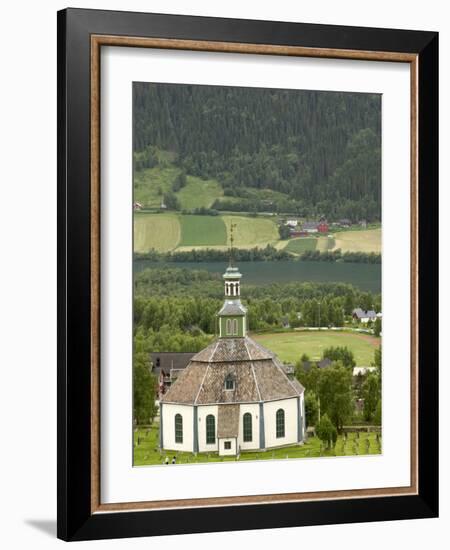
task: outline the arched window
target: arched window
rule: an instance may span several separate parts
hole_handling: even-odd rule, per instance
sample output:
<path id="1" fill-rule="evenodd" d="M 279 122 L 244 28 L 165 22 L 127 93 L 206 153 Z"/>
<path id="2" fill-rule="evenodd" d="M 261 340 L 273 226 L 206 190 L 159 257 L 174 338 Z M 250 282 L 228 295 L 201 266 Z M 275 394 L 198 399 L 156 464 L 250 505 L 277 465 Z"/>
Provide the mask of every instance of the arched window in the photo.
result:
<path id="1" fill-rule="evenodd" d="M 237 335 L 238 333 L 238 323 L 237 319 L 233 319 L 233 335 Z"/>
<path id="2" fill-rule="evenodd" d="M 244 414 L 243 419 L 243 441 L 246 442 L 251 442 L 252 440 L 252 415 L 248 412 Z"/>
<path id="3" fill-rule="evenodd" d="M 183 443 L 183 420 L 181 414 L 176 414 L 175 417 L 175 442 L 178 443 Z"/>
<path id="4" fill-rule="evenodd" d="M 232 323 L 231 319 L 227 319 L 226 325 L 226 329 L 227 335 L 232 335 Z"/>
<path id="5" fill-rule="evenodd" d="M 285 437 L 285 413 L 283 409 L 278 409 L 276 413 L 276 437 L 279 438 Z"/>
<path id="6" fill-rule="evenodd" d="M 207 415 L 206 420 L 206 443 L 209 444 L 214 444 L 216 440 L 215 429 L 215 419 L 214 415 L 209 414 L 211 415 Z"/>

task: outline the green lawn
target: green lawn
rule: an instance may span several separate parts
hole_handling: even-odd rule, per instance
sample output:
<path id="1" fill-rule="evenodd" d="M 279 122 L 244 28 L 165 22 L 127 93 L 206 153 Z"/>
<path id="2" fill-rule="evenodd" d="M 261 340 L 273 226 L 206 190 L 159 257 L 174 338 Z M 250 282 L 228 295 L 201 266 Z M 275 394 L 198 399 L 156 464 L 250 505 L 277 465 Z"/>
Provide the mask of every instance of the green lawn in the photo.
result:
<path id="1" fill-rule="evenodd" d="M 353 252 L 364 252 L 371 253 L 369 252 L 381 253 L 381 228 L 375 228 L 377 229 L 360 230 L 337 232 L 335 235 L 335 249 L 340 248 L 344 252 L 350 251 Z"/>
<path id="2" fill-rule="evenodd" d="M 259 460 L 295 458 L 310 458 L 324 456 L 345 456 L 377 454 L 381 454 L 381 445 L 377 441 L 375 433 L 360 433 L 359 439 L 356 433 L 349 433 L 346 444 L 343 437 L 339 436 L 335 448 L 326 450 L 321 448 L 321 443 L 319 439 L 311 436 L 305 444 L 260 452 L 243 452 L 240 456 L 239 461 L 246 460 Z M 158 451 L 158 430 L 159 426 L 156 422 L 150 429 L 137 429 L 134 433 L 134 466 L 155 465 L 163 464 L 167 455 L 171 460 L 174 455 L 177 459 L 177 464 L 237 461 L 236 457 L 221 457 L 216 453 L 200 453 L 196 455 L 192 453 L 169 451 Z"/>
<path id="3" fill-rule="evenodd" d="M 219 216 L 184 215 L 180 216 L 181 230 L 181 237 L 180 246 L 185 247 L 220 245 L 226 246 L 227 240 L 227 231 L 223 219 Z"/>
<path id="4" fill-rule="evenodd" d="M 300 254 L 306 251 L 311 251 L 316 249 L 318 239 L 311 237 L 300 237 L 289 240 L 287 245 L 285 248 L 286 251 L 296 254 Z"/>
<path id="5" fill-rule="evenodd" d="M 159 251 L 164 252 L 174 249 L 178 244 L 180 240 L 180 225 L 178 215 L 169 213 L 159 214 L 154 214 L 139 212 L 135 212 L 134 217 L 134 252 L 146 253 L 153 248 Z"/>
<path id="6" fill-rule="evenodd" d="M 377 337 L 373 336 L 342 331 L 337 331 L 322 330 L 318 331 L 292 331 L 288 332 L 256 334 L 252 335 L 254 339 L 278 355 L 283 362 L 296 363 L 304 352 L 313 360 L 319 360 L 322 356 L 323 350 L 328 347 L 333 346 L 347 346 L 354 354 L 357 366 L 370 366 L 373 360 L 374 351 L 381 343 L 381 339 Z"/>

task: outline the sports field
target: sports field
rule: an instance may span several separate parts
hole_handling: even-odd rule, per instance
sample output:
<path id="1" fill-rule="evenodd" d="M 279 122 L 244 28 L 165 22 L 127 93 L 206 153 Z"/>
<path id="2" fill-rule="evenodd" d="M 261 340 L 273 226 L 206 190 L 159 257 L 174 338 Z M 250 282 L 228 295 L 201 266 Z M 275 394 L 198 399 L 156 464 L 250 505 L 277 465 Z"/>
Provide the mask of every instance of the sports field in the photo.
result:
<path id="1" fill-rule="evenodd" d="M 374 336 L 341 331 L 319 330 L 321 331 L 295 331 L 289 332 L 256 334 L 251 337 L 269 349 L 277 354 L 282 361 L 293 363 L 297 362 L 300 358 L 302 354 L 306 353 L 312 360 L 319 360 L 322 356 L 323 350 L 331 346 L 347 346 L 354 354 L 357 366 L 370 366 L 374 357 L 374 351 L 381 343 L 381 339 Z"/>
<path id="2" fill-rule="evenodd" d="M 179 243 L 181 234 L 180 230 L 179 217 L 175 214 L 150 214 L 138 212 L 134 214 L 134 251 L 142 253 L 147 252 L 152 249 L 155 249 L 162 252 L 174 249 Z"/>
<path id="3" fill-rule="evenodd" d="M 375 228 L 377 229 L 337 232 L 335 235 L 335 249 L 340 249 L 344 252 L 368 252 L 381 253 L 381 228 Z"/>

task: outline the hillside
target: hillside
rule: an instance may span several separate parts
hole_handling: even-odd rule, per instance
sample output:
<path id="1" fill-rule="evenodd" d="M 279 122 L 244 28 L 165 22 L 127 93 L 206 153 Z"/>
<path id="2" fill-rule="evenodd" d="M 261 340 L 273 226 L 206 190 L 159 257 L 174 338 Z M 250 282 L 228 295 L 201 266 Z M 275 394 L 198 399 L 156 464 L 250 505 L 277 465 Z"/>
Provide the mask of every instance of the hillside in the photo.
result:
<path id="1" fill-rule="evenodd" d="M 258 211 L 294 212 L 302 216 L 324 215 L 330 219 L 341 218 L 379 220 L 381 207 L 381 97 L 376 94 L 355 94 L 351 93 L 135 83 L 133 88 L 134 122 L 135 198 L 150 207 L 158 207 L 166 195 L 174 210 L 212 207 L 218 210 L 239 212 Z"/>

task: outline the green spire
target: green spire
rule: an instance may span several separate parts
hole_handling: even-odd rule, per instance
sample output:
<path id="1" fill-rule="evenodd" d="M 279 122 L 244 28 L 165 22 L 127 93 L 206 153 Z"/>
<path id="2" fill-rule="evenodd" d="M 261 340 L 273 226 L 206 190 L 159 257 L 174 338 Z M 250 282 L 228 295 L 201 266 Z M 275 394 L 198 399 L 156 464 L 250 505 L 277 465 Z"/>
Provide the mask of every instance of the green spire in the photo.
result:
<path id="1" fill-rule="evenodd" d="M 242 276 L 238 268 L 233 265 L 234 261 L 233 254 L 234 248 L 234 230 L 237 224 L 231 223 L 230 230 L 229 264 L 223 276 L 225 300 L 223 305 L 218 314 L 219 320 L 219 330 L 220 338 L 242 338 L 246 336 L 247 326 L 246 315 L 247 311 L 240 301 L 240 284 Z"/>

